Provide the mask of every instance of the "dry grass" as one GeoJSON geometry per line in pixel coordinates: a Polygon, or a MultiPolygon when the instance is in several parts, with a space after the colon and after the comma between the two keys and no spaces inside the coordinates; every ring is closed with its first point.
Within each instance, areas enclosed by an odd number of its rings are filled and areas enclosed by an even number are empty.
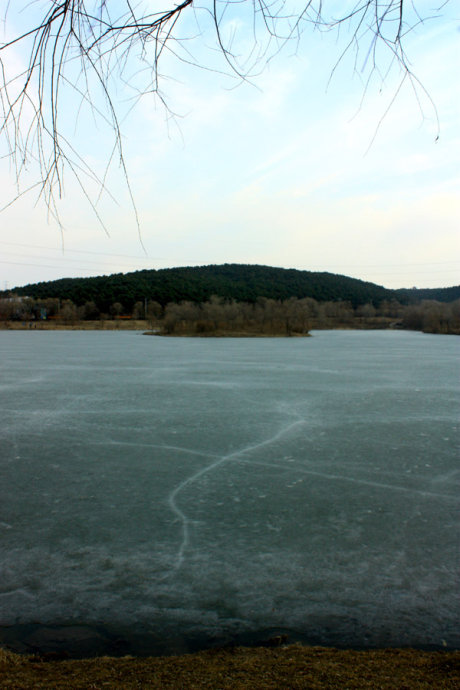
{"type": "Polygon", "coordinates": [[[240,647],[206,651],[177,657],[121,658],[104,657],[85,660],[68,660],[60,661],[37,657],[21,656],[0,649],[0,688],[25,690],[29,688],[64,689],[117,688],[121,689],[142,688],[185,690],[201,689],[264,690],[280,689],[287,690],[328,688],[340,690],[391,689],[458,690],[460,686],[460,652],[431,652],[401,649],[361,651],[328,649],[317,647],[305,647],[297,644],[273,649],[240,647]]]}
{"type": "Polygon", "coordinates": [[[145,320],[125,319],[114,320],[108,319],[107,320],[87,321],[77,321],[67,323],[55,320],[33,321],[0,321],[0,330],[23,330],[27,331],[44,330],[136,330],[143,331],[149,327],[149,323],[145,320]]]}

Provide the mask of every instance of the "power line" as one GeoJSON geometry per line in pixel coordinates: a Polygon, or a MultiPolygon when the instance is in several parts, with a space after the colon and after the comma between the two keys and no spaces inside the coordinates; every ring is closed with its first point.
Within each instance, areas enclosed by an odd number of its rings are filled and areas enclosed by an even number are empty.
{"type": "MultiPolygon", "coordinates": [[[[67,262],[74,262],[78,263],[81,259],[74,259],[60,256],[56,257],[48,256],[40,256],[28,255],[23,253],[13,252],[3,252],[3,255],[10,256],[20,256],[25,258],[36,259],[49,259],[54,261],[67,262]]],[[[96,261],[86,260],[86,263],[95,264],[93,265],[101,266],[101,261],[96,261]]],[[[139,268],[138,267],[131,265],[127,265],[135,268],[139,268]]]]}
{"type": "Polygon", "coordinates": [[[97,255],[111,257],[136,259],[143,261],[149,260],[164,261],[164,259],[157,257],[149,257],[148,255],[142,256],[135,256],[123,254],[111,254],[109,253],[86,250],[68,249],[64,247],[60,249],[53,247],[45,247],[37,245],[0,241],[0,244],[19,247],[24,247],[30,249],[41,249],[49,251],[60,251],[64,254],[67,252],[85,254],[97,255]]]}
{"type": "MultiPolygon", "coordinates": [[[[391,267],[420,266],[438,265],[451,264],[460,264],[460,260],[443,260],[445,261],[429,262],[405,262],[390,264],[386,263],[374,264],[330,264],[322,265],[322,268],[368,268],[391,267]]],[[[307,268],[303,267],[306,270],[311,270],[311,267],[307,268]]],[[[319,268],[314,270],[320,270],[319,268]]]]}
{"type": "Polygon", "coordinates": [[[377,276],[386,275],[424,275],[438,273],[443,273],[441,274],[450,273],[454,273],[459,274],[459,280],[460,278],[460,273],[458,269],[437,269],[433,270],[426,270],[404,271],[376,272],[371,275],[377,276]]]}
{"type": "MultiPolygon", "coordinates": [[[[48,268],[56,270],[64,270],[63,267],[55,266],[44,264],[34,264],[22,262],[6,261],[0,259],[1,264],[15,265],[24,266],[28,266],[40,268],[48,268]]],[[[79,268],[79,270],[86,272],[93,273],[95,269],[87,269],[79,268]]],[[[42,282],[47,282],[46,280],[42,282]]]]}

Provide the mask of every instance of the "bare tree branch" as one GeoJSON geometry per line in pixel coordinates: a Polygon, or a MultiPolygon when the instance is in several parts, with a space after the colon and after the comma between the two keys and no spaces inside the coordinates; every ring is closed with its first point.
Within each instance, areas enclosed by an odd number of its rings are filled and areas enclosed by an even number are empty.
{"type": "MultiPolygon", "coordinates": [[[[58,200],[64,196],[64,173],[66,169],[74,175],[101,223],[97,205],[106,188],[107,173],[112,161],[118,159],[138,222],[123,151],[119,110],[116,99],[114,83],[127,83],[125,72],[134,60],[140,66],[136,75],[147,75],[142,86],[131,85],[138,98],[153,92],[166,104],[160,89],[160,63],[166,51],[180,61],[211,70],[191,54],[181,30],[182,19],[192,12],[192,0],[183,0],[165,9],[151,12],[152,1],[143,0],[135,4],[128,0],[48,0],[44,4],[47,9],[37,23],[34,5],[24,3],[22,17],[32,25],[0,45],[0,100],[1,106],[0,135],[5,141],[21,196],[20,184],[31,162],[37,163],[41,178],[27,188],[39,190],[51,214],[58,218],[58,200]],[[112,133],[113,142],[105,171],[101,180],[85,161],[84,156],[71,146],[61,127],[62,102],[70,88],[80,99],[80,106],[89,105],[94,117],[102,120],[112,133]],[[10,74],[8,57],[19,46],[29,55],[25,71],[10,74]],[[87,190],[87,181],[99,187],[94,199],[87,190]],[[96,91],[104,97],[105,109],[103,113],[96,91]]],[[[202,5],[193,5],[195,16],[210,15],[214,29],[214,40],[232,74],[240,80],[249,80],[290,41],[298,41],[308,27],[325,32],[346,28],[350,37],[331,72],[331,77],[347,53],[355,52],[355,71],[371,73],[384,74],[388,66],[397,62],[402,72],[402,80],[394,98],[407,78],[415,89],[422,88],[412,71],[403,45],[409,32],[431,17],[419,15],[411,0],[357,0],[351,9],[336,16],[327,13],[328,0],[309,0],[300,6],[293,0],[210,0],[201,0],[202,5]],[[239,55],[236,29],[229,32],[224,21],[230,15],[248,19],[248,12],[252,17],[252,45],[250,51],[239,55]],[[358,71],[358,59],[363,55],[362,66],[358,71]]],[[[7,6],[5,21],[7,28],[9,18],[7,6]]],[[[442,7],[433,13],[439,16],[442,7]]]]}

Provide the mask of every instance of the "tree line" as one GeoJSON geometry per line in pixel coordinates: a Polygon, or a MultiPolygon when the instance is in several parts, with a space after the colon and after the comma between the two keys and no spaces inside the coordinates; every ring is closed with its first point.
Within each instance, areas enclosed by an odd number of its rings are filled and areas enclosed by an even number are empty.
{"type": "Polygon", "coordinates": [[[79,306],[70,300],[55,298],[36,299],[29,297],[12,296],[0,299],[0,321],[5,325],[21,322],[35,327],[47,321],[55,321],[60,324],[76,326],[80,322],[112,321],[116,322],[122,319],[141,321],[140,327],[149,326],[152,331],[168,335],[306,335],[312,329],[341,328],[403,328],[431,333],[460,334],[460,298],[448,304],[428,299],[416,304],[404,305],[394,299],[381,301],[377,307],[370,303],[356,306],[345,300],[320,302],[312,298],[278,300],[262,297],[252,302],[240,302],[215,296],[201,303],[190,301],[170,302],[164,306],[155,300],[137,301],[130,310],[120,302],[114,302],[105,313],[101,311],[95,302],[89,301],[79,306]]]}

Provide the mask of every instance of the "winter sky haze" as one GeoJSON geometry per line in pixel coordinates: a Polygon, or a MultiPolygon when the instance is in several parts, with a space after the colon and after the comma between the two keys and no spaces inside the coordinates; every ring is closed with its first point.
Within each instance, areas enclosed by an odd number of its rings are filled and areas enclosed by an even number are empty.
{"type": "MultiPolygon", "coordinates": [[[[394,288],[448,286],[460,283],[460,82],[460,15],[454,1],[445,6],[442,17],[422,24],[407,37],[407,53],[419,85],[406,80],[398,92],[401,74],[393,65],[383,82],[376,73],[366,88],[369,66],[365,43],[355,63],[351,53],[332,71],[349,37],[343,33],[320,33],[307,26],[299,42],[290,42],[266,64],[262,57],[247,83],[232,74],[216,47],[211,26],[197,9],[184,19],[179,31],[190,39],[187,48],[198,63],[212,69],[198,69],[167,53],[161,66],[161,89],[169,110],[153,94],[136,101],[134,88],[143,81],[139,65],[133,61],[116,88],[127,171],[140,222],[140,240],[128,189],[115,155],[106,180],[110,195],[103,195],[97,206],[107,231],[103,229],[70,171],[65,173],[65,196],[58,202],[62,229],[48,214],[36,191],[24,195],[0,214],[0,289],[69,276],[88,276],[152,268],[237,262],[340,273],[394,288]]],[[[68,94],[62,102],[60,116],[67,137],[92,169],[102,177],[112,148],[110,128],[68,94]]],[[[224,32],[234,32],[239,51],[248,51],[251,38],[249,16],[235,6],[223,23],[224,32]]],[[[5,157],[0,163],[0,206],[17,196],[14,171],[5,157]]],[[[31,23],[26,9],[21,13],[11,13],[1,28],[4,40],[31,23]]],[[[3,58],[6,70],[17,71],[25,64],[27,53],[19,46],[3,58]]],[[[22,185],[35,180],[33,160],[22,185]]],[[[416,5],[428,15],[430,4],[423,0],[416,5]]],[[[97,190],[87,181],[87,190],[97,200],[97,190]]]]}

